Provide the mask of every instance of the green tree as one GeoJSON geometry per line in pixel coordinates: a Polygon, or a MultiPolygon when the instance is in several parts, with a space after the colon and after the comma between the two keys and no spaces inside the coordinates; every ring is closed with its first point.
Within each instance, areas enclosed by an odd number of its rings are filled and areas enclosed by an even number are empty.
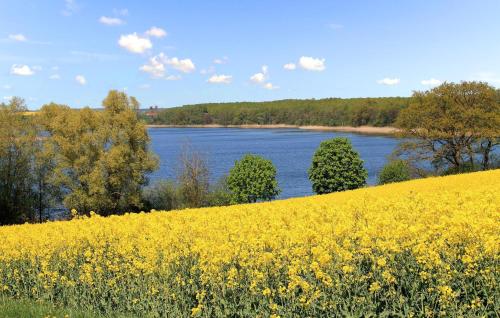
{"type": "Polygon", "coordinates": [[[10,224],[34,220],[33,205],[33,181],[32,171],[34,147],[36,140],[36,130],[31,119],[23,114],[27,109],[23,99],[15,97],[10,100],[8,104],[0,104],[0,224],[10,224]]]}
{"type": "Polygon", "coordinates": [[[358,153],[353,149],[350,141],[346,138],[337,137],[329,140],[323,141],[315,153],[312,160],[312,164],[309,170],[309,178],[312,184],[313,191],[318,194],[322,194],[359,188],[366,184],[367,172],[363,166],[363,162],[360,158],[358,153]]]}
{"type": "Polygon", "coordinates": [[[38,217],[38,221],[42,222],[50,217],[48,213],[52,207],[54,207],[61,202],[62,198],[61,188],[54,182],[54,170],[56,166],[56,163],[52,154],[46,147],[48,142],[43,138],[39,136],[36,141],[33,159],[32,173],[33,183],[33,190],[34,208],[38,217]]]}
{"type": "Polygon", "coordinates": [[[231,169],[227,180],[229,189],[231,192],[231,199],[232,203],[252,203],[261,200],[273,200],[281,191],[278,186],[276,178],[276,169],[271,161],[256,155],[247,154],[240,160],[235,162],[235,166],[231,169]]]}
{"type": "Polygon", "coordinates": [[[497,91],[486,83],[478,82],[463,82],[459,83],[446,83],[427,91],[414,93],[411,100],[409,107],[401,111],[397,120],[397,125],[402,131],[402,135],[410,139],[402,144],[399,152],[414,162],[431,162],[437,171],[460,171],[479,168],[487,169],[491,166],[490,157],[494,150],[500,143],[500,98],[497,91]]]}
{"type": "Polygon", "coordinates": [[[97,195],[101,204],[100,214],[111,214],[129,211],[135,211],[141,208],[141,190],[148,182],[147,175],[156,169],[158,164],[157,158],[149,149],[149,137],[145,124],[137,117],[138,102],[135,98],[129,97],[123,92],[111,90],[103,101],[104,111],[102,115],[103,121],[100,132],[105,138],[105,147],[97,163],[97,167],[91,175],[92,183],[103,184],[97,195]]]}
{"type": "Polygon", "coordinates": [[[81,214],[99,210],[100,204],[98,195],[103,192],[102,187],[104,180],[94,183],[91,177],[97,169],[98,162],[104,151],[106,143],[101,127],[105,125],[102,119],[102,113],[98,113],[88,108],[77,110],[71,109],[67,106],[52,103],[43,106],[40,112],[40,119],[48,134],[46,148],[47,154],[55,159],[54,175],[52,181],[55,186],[59,187],[64,195],[63,202],[68,209],[77,209],[81,214]]]}
{"type": "Polygon", "coordinates": [[[74,208],[83,213],[94,212],[104,215],[140,210],[142,203],[141,197],[142,187],[148,184],[147,174],[153,171],[157,165],[157,159],[149,150],[149,138],[145,125],[137,116],[138,102],[121,92],[111,90],[103,102],[104,111],[94,111],[88,108],[73,110],[66,106],[53,104],[43,106],[41,114],[45,129],[49,134],[47,150],[55,157],[55,163],[53,183],[60,186],[65,195],[63,202],[67,208],[74,208]]]}
{"type": "Polygon", "coordinates": [[[396,182],[406,181],[411,179],[411,170],[409,165],[406,161],[398,159],[399,160],[392,160],[385,165],[380,172],[378,178],[378,184],[384,184],[396,182]]]}

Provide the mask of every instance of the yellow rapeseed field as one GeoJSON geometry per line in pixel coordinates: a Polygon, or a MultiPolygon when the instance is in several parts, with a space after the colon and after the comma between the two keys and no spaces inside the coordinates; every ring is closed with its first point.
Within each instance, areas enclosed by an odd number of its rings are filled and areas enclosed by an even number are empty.
{"type": "Polygon", "coordinates": [[[114,311],[130,313],[135,316],[178,317],[303,317],[388,315],[409,317],[470,316],[498,316],[500,305],[500,170],[419,180],[327,195],[247,205],[107,217],[91,216],[68,221],[33,225],[0,227],[0,288],[3,294],[12,297],[28,297],[107,314],[114,311]]]}

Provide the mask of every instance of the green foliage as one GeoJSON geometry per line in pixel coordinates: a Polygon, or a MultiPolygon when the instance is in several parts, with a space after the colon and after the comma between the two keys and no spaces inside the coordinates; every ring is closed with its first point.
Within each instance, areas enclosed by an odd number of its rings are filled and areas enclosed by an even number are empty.
{"type": "Polygon", "coordinates": [[[240,160],[235,162],[234,166],[230,171],[227,182],[231,193],[231,199],[232,203],[251,203],[260,200],[273,200],[280,192],[276,178],[276,169],[271,161],[256,155],[247,154],[240,160]]]}
{"type": "MultiPolygon", "coordinates": [[[[94,313],[87,310],[84,310],[66,307],[58,306],[52,303],[36,301],[28,299],[15,299],[3,296],[0,296],[0,317],[13,318],[31,318],[52,317],[61,318],[65,317],[78,318],[104,318],[104,316],[99,313],[94,313]]],[[[125,318],[130,316],[122,314],[114,314],[105,317],[125,318]]]]}
{"type": "Polygon", "coordinates": [[[182,198],[179,192],[180,192],[175,182],[168,180],[160,180],[152,185],[147,187],[143,190],[143,194],[144,210],[149,211],[153,209],[158,210],[162,210],[166,211],[180,208],[182,205],[182,198]]]}
{"type": "Polygon", "coordinates": [[[328,140],[322,142],[313,157],[311,166],[309,169],[309,178],[312,183],[313,191],[318,194],[322,194],[359,188],[366,184],[367,172],[363,166],[363,162],[360,158],[358,153],[353,149],[350,141],[346,138],[339,137],[328,140]]]}
{"type": "Polygon", "coordinates": [[[43,107],[40,114],[44,129],[48,133],[46,150],[51,154],[55,161],[53,182],[65,192],[64,203],[68,209],[75,209],[82,213],[94,212],[103,215],[141,210],[141,188],[148,183],[146,175],[156,169],[157,159],[149,150],[149,137],[144,123],[139,120],[136,110],[137,101],[128,97],[124,92],[110,91],[103,103],[104,111],[98,112],[85,108],[81,110],[73,110],[63,105],[50,104],[43,107]]]}
{"type": "Polygon", "coordinates": [[[207,199],[207,206],[226,206],[231,204],[231,192],[228,185],[227,176],[223,176],[213,185],[210,188],[207,199]]]}
{"type": "Polygon", "coordinates": [[[300,100],[283,100],[267,102],[212,103],[208,104],[189,105],[161,110],[156,117],[144,117],[153,124],[190,125],[217,124],[226,125],[261,124],[319,125],[328,126],[343,126],[347,125],[358,126],[363,125],[388,126],[394,123],[400,110],[406,107],[408,103],[408,98],[393,97],[389,98],[362,98],[344,99],[336,98],[300,100]]]}
{"type": "Polygon", "coordinates": [[[378,179],[378,184],[385,184],[389,183],[406,181],[411,179],[411,170],[407,162],[403,160],[394,160],[387,163],[382,169],[379,174],[378,179]]]}
{"type": "MultiPolygon", "coordinates": [[[[144,188],[142,195],[143,199],[143,209],[146,211],[154,210],[163,211],[167,211],[189,207],[194,203],[188,199],[190,198],[183,195],[183,191],[186,191],[186,185],[182,186],[172,180],[159,180],[153,184],[144,188]]],[[[227,178],[223,177],[219,181],[212,185],[209,185],[208,191],[203,195],[203,199],[199,207],[220,206],[226,206],[231,204],[231,193],[228,187],[227,178]]]]}
{"type": "Polygon", "coordinates": [[[480,169],[485,170],[492,167],[492,156],[500,143],[500,95],[497,90],[483,82],[462,82],[460,83],[446,83],[427,91],[414,93],[408,107],[401,111],[397,121],[397,125],[409,140],[401,144],[399,153],[416,162],[431,162],[434,166],[438,173],[445,171],[463,171],[480,169]]]}
{"type": "Polygon", "coordinates": [[[36,140],[36,132],[34,127],[30,120],[21,114],[27,110],[23,100],[18,98],[14,98],[6,105],[0,103],[0,224],[9,224],[32,220],[33,216],[33,181],[32,171],[33,157],[36,140]]]}

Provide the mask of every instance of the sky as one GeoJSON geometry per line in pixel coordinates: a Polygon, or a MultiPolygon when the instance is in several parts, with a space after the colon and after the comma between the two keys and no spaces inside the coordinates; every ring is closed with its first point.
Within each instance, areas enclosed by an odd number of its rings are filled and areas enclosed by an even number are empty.
{"type": "Polygon", "coordinates": [[[23,97],[31,110],[51,101],[77,107],[98,107],[110,89],[122,90],[138,98],[144,108],[154,105],[168,107],[207,102],[256,101],[298,98],[410,96],[413,91],[429,89],[445,81],[480,80],[500,88],[500,0],[448,0],[284,1],[273,0],[251,1],[217,0],[211,1],[184,1],[0,0],[0,102],[7,101],[13,96],[23,97]]]}

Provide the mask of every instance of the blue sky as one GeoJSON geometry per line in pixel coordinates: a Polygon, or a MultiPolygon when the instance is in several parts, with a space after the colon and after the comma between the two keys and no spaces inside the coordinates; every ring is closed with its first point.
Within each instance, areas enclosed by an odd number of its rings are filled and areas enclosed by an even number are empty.
{"type": "Polygon", "coordinates": [[[461,1],[457,0],[368,1],[137,1],[52,0],[44,1],[2,0],[0,4],[0,96],[4,101],[13,95],[25,98],[30,108],[35,109],[50,101],[67,104],[74,107],[99,106],[109,89],[119,89],[137,97],[144,107],[155,105],[165,107],[204,102],[250,101],[301,98],[391,96],[409,96],[413,90],[426,89],[443,81],[482,80],[500,88],[500,0],[461,1]]]}

